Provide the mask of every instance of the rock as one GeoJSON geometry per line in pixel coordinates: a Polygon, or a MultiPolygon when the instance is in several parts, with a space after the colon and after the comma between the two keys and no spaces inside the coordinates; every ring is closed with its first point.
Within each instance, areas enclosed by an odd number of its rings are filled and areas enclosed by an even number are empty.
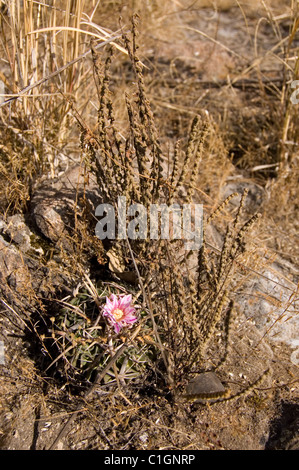
{"type": "Polygon", "coordinates": [[[0,235],[0,276],[1,284],[3,285],[6,283],[20,293],[25,293],[29,286],[31,282],[31,277],[28,268],[25,263],[22,254],[16,247],[12,245],[8,242],[0,235]]]}
{"type": "Polygon", "coordinates": [[[108,266],[110,272],[114,274],[120,279],[124,281],[135,285],[138,281],[138,277],[135,269],[131,271],[127,269],[126,264],[122,256],[122,253],[118,250],[116,246],[112,246],[106,253],[107,257],[109,261],[108,266]]]}
{"type": "Polygon", "coordinates": [[[0,233],[2,233],[5,238],[10,240],[14,244],[18,246],[22,253],[26,253],[30,250],[36,251],[38,253],[43,254],[43,249],[35,247],[32,243],[33,234],[25,222],[24,216],[20,214],[16,214],[7,218],[7,222],[0,218],[0,233]]]}
{"type": "Polygon", "coordinates": [[[96,181],[89,176],[88,181],[84,181],[84,175],[81,167],[78,165],[70,169],[63,175],[54,181],[49,181],[45,182],[35,190],[32,200],[32,212],[34,220],[41,233],[55,244],[59,244],[68,251],[72,251],[72,239],[76,215],[80,216],[82,209],[80,198],[84,195],[88,203],[92,206],[92,210],[95,210],[95,205],[99,198],[98,191],[98,187],[96,181]]]}
{"type": "Polygon", "coordinates": [[[224,395],[226,391],[223,385],[217,376],[214,372],[205,372],[207,373],[202,373],[191,379],[187,385],[186,390],[184,396],[189,400],[195,400],[199,398],[209,399],[210,398],[217,398],[224,395]]]}
{"type": "MultiPolygon", "coordinates": [[[[243,308],[245,316],[253,321],[262,336],[266,335],[270,341],[281,342],[285,344],[291,348],[290,360],[294,365],[299,365],[299,317],[295,314],[298,310],[298,300],[296,300],[296,295],[299,276],[298,270],[289,262],[283,259],[277,257],[277,261],[261,272],[261,276],[256,276],[245,283],[244,290],[252,295],[250,297],[238,296],[238,302],[243,308]]],[[[265,190],[258,185],[251,182],[249,183],[243,180],[239,181],[235,180],[228,183],[224,188],[222,192],[222,198],[224,199],[232,193],[237,192],[241,195],[245,189],[248,189],[248,194],[245,200],[244,208],[247,213],[251,215],[259,211],[265,198],[265,190]]],[[[239,205],[239,198],[233,198],[230,204],[239,205]]]]}
{"type": "Polygon", "coordinates": [[[294,277],[294,281],[286,279],[286,273],[291,271],[295,272],[295,268],[288,265],[291,264],[281,259],[262,271],[262,275],[247,282],[244,290],[252,294],[252,299],[249,303],[247,298],[241,296],[238,300],[239,304],[242,305],[245,316],[253,321],[257,328],[263,336],[265,335],[270,342],[281,342],[290,347],[293,351],[290,356],[290,360],[296,365],[299,365],[299,318],[297,313],[299,304],[298,299],[296,296],[298,278],[294,277]]]}
{"type": "Polygon", "coordinates": [[[66,224],[59,213],[60,208],[55,201],[53,206],[53,201],[47,198],[45,198],[43,202],[36,205],[33,212],[36,224],[44,236],[45,236],[53,242],[58,243],[60,239],[62,243],[69,250],[69,245],[65,239],[66,235],[67,237],[66,224]]]}
{"type": "MultiPolygon", "coordinates": [[[[248,211],[249,214],[252,215],[257,212],[258,212],[264,200],[265,196],[265,190],[259,185],[255,184],[251,182],[244,181],[242,177],[238,181],[238,175],[230,178],[234,178],[234,180],[227,183],[223,188],[221,192],[221,199],[224,200],[230,195],[234,193],[238,193],[241,197],[245,189],[249,191],[246,197],[243,210],[248,211]]],[[[231,200],[230,203],[233,206],[237,207],[240,202],[240,198],[236,197],[231,200]]]]}
{"type": "Polygon", "coordinates": [[[39,294],[47,296],[49,289],[65,284],[63,274],[57,269],[50,265],[46,265],[44,261],[47,254],[46,245],[36,234],[32,232],[26,223],[24,216],[20,214],[16,214],[6,219],[0,218],[0,281],[1,293],[9,304],[22,309],[26,307],[29,311],[31,306],[35,305],[39,294]]]}

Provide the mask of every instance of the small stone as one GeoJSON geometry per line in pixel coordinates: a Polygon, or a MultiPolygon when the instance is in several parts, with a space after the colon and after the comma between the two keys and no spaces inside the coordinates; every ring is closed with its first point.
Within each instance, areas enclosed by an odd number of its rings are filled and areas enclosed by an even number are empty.
{"type": "Polygon", "coordinates": [[[214,372],[207,372],[198,375],[192,379],[191,379],[186,388],[186,393],[185,391],[184,397],[191,400],[199,398],[203,399],[216,398],[225,395],[226,391],[223,385],[214,372]]]}

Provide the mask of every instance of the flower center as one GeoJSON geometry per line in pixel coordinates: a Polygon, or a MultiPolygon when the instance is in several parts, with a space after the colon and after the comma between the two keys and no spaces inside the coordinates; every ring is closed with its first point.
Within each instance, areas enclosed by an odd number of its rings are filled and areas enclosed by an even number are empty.
{"type": "Polygon", "coordinates": [[[112,313],[112,314],[116,321],[117,321],[121,320],[124,315],[124,314],[123,310],[116,308],[118,309],[115,309],[112,313]]]}

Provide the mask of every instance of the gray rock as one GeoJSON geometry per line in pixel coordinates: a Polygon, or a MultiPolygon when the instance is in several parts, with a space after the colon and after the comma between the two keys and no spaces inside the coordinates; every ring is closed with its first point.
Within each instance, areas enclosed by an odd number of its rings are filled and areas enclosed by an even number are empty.
{"type": "MultiPolygon", "coordinates": [[[[239,304],[242,305],[244,313],[247,318],[252,320],[262,335],[265,335],[272,342],[280,342],[285,344],[293,350],[290,359],[295,365],[299,365],[299,322],[298,309],[299,305],[298,296],[296,296],[296,283],[286,278],[286,274],[289,270],[288,262],[281,260],[263,270],[262,275],[247,282],[245,290],[251,294],[256,301],[248,302],[248,297],[241,296],[238,300],[239,304]]],[[[293,272],[295,271],[293,266],[293,272]]]]}
{"type": "Polygon", "coordinates": [[[225,394],[226,391],[223,385],[217,376],[214,372],[206,372],[198,375],[191,379],[187,385],[185,393],[185,397],[190,400],[195,400],[198,398],[203,398],[207,399],[217,397],[225,394]]]}
{"type": "Polygon", "coordinates": [[[66,250],[71,251],[72,247],[72,239],[75,222],[76,212],[79,216],[83,206],[80,202],[83,195],[94,210],[96,202],[98,201],[98,189],[96,181],[89,176],[88,181],[84,181],[83,169],[79,166],[75,166],[69,170],[55,181],[47,181],[36,189],[32,199],[33,215],[35,222],[42,234],[55,244],[60,244],[66,250]]]}
{"type": "Polygon", "coordinates": [[[43,250],[32,245],[32,240],[33,234],[25,222],[24,216],[20,214],[15,214],[14,216],[8,217],[6,221],[0,218],[0,233],[2,233],[5,238],[10,240],[12,244],[17,245],[23,253],[26,253],[30,250],[32,250],[42,254],[43,250]]]}
{"type": "Polygon", "coordinates": [[[31,281],[31,277],[28,268],[25,263],[24,258],[21,253],[19,249],[8,242],[0,235],[0,279],[2,286],[6,283],[13,287],[16,291],[21,292],[25,292],[27,288],[31,281]]]}
{"type": "MultiPolygon", "coordinates": [[[[249,191],[245,200],[244,210],[249,212],[252,216],[256,212],[258,212],[264,200],[265,196],[265,190],[260,186],[251,182],[247,182],[243,180],[243,179],[239,181],[235,179],[224,186],[221,192],[221,196],[223,200],[227,198],[231,194],[236,193],[240,193],[240,198],[245,189],[249,191]]],[[[231,204],[237,206],[239,205],[240,199],[238,198],[233,198],[230,203],[231,204]]]]}

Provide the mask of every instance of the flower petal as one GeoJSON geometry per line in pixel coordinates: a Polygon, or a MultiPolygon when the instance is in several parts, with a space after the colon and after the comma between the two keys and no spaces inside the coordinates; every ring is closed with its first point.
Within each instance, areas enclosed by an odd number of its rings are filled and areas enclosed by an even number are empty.
{"type": "Polygon", "coordinates": [[[129,307],[132,301],[132,295],[130,294],[131,295],[126,295],[119,300],[119,308],[124,309],[129,307]]]}
{"type": "Polygon", "coordinates": [[[138,320],[136,316],[136,309],[131,305],[132,299],[132,294],[122,295],[124,294],[118,296],[114,294],[111,294],[110,297],[106,297],[106,303],[103,307],[102,312],[103,316],[107,317],[108,320],[113,327],[116,333],[119,333],[120,329],[124,327],[129,326],[136,322],[138,320]],[[115,317],[113,312],[116,310],[121,310],[123,313],[123,315],[118,321],[115,317]]]}

